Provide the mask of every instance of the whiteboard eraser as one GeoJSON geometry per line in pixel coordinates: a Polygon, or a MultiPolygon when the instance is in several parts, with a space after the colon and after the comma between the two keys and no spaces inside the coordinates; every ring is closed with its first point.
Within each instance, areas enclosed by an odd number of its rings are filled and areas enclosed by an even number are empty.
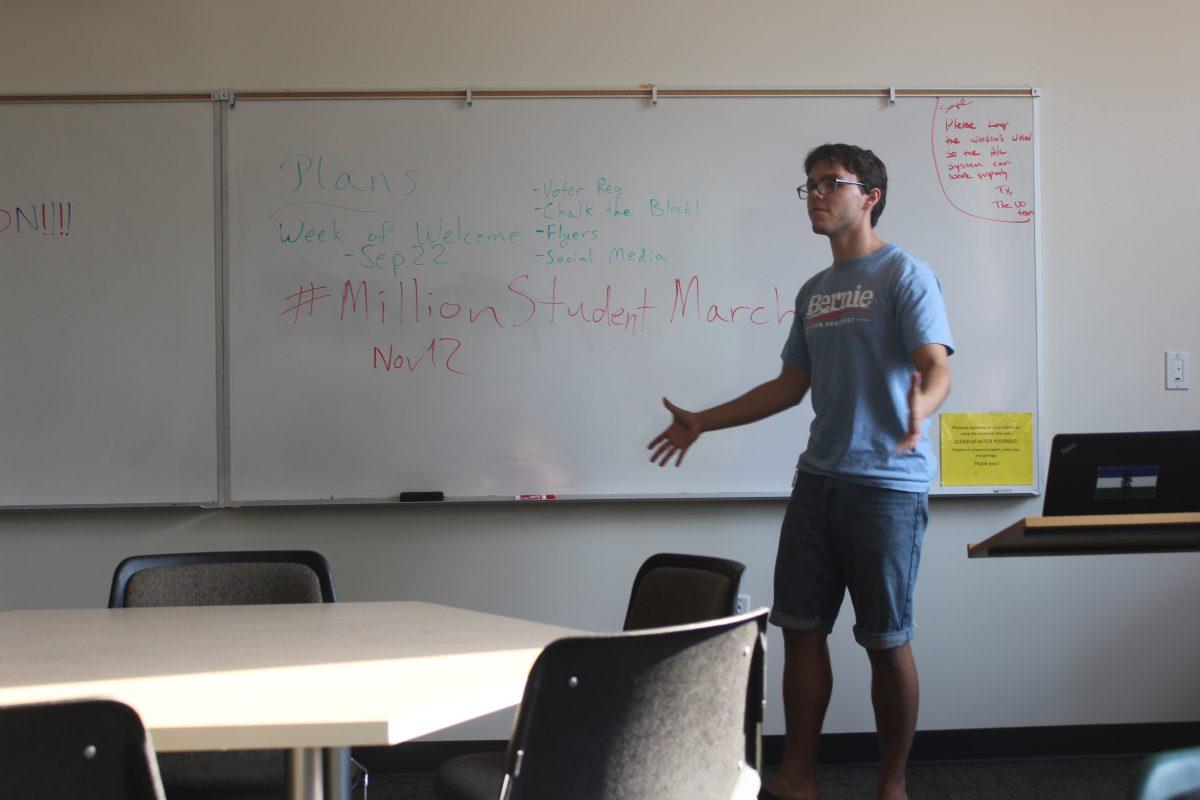
{"type": "Polygon", "coordinates": [[[399,502],[421,502],[444,501],[444,493],[440,491],[409,491],[405,492],[401,492],[399,498],[399,502]]]}

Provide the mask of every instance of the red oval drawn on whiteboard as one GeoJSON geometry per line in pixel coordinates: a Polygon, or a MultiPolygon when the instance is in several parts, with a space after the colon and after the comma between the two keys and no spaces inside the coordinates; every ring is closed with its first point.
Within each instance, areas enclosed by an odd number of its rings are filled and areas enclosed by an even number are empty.
{"type": "Polygon", "coordinates": [[[931,155],[933,167],[938,180],[939,187],[948,202],[954,209],[967,216],[985,221],[1015,224],[1023,224],[1031,221],[1032,216],[1026,216],[1021,219],[1008,219],[984,216],[966,211],[954,202],[947,191],[942,177],[939,165],[937,152],[938,114],[941,109],[940,102],[942,97],[934,97],[933,114],[931,122],[931,155]]]}

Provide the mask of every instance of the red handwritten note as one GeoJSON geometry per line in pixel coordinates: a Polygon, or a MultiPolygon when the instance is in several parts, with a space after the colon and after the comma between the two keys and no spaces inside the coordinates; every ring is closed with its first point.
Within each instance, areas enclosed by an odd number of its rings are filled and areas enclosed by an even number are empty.
{"type": "Polygon", "coordinates": [[[931,130],[931,148],[933,164],[940,187],[950,205],[962,214],[982,220],[1005,223],[1024,223],[1032,220],[1035,213],[1032,194],[1033,152],[1032,128],[1028,119],[1015,119],[989,112],[986,100],[946,97],[938,97],[935,102],[931,130]]]}

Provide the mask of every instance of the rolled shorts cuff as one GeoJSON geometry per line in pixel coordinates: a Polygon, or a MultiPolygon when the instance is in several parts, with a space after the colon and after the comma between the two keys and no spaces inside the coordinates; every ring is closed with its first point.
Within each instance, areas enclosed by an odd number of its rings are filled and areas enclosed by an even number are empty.
{"type": "Polygon", "coordinates": [[[889,633],[873,633],[865,631],[856,625],[853,629],[854,637],[858,644],[869,650],[884,650],[896,648],[905,644],[914,638],[914,631],[912,627],[889,633]]]}
{"type": "Polygon", "coordinates": [[[805,632],[819,632],[827,635],[831,633],[833,627],[832,623],[825,623],[818,619],[793,615],[773,607],[769,616],[769,622],[783,629],[805,632]]]}

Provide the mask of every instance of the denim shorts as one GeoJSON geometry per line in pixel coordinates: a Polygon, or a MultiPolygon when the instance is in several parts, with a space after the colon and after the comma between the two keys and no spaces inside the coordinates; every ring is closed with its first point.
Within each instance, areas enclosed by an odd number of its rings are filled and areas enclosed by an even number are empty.
{"type": "Polygon", "coordinates": [[[855,640],[868,649],[888,649],[903,645],[913,638],[913,591],[927,519],[927,494],[892,490],[852,483],[845,480],[799,471],[783,523],[774,575],[774,603],[769,621],[787,630],[831,632],[847,589],[856,614],[855,640]]]}

